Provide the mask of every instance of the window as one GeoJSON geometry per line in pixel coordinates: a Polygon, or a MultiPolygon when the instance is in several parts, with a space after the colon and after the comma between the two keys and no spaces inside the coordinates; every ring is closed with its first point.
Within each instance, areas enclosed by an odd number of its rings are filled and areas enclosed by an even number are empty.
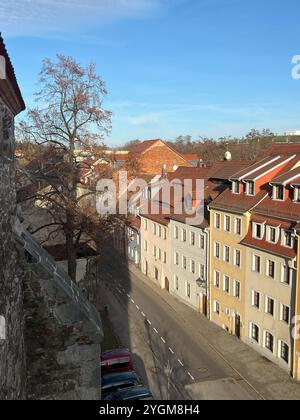
{"type": "Polygon", "coordinates": [[[165,241],[167,233],[166,228],[163,228],[163,238],[165,241]]]}
{"type": "Polygon", "coordinates": [[[230,292],[230,278],[228,276],[224,275],[223,285],[223,289],[225,293],[229,294],[230,292]]]}
{"type": "Polygon", "coordinates": [[[287,285],[290,285],[293,277],[294,270],[291,268],[285,265],[282,265],[282,278],[281,282],[287,285]]]}
{"type": "Polygon", "coordinates": [[[284,200],[284,190],[285,192],[284,186],[280,185],[275,185],[277,186],[273,186],[273,199],[276,200],[284,200]]]}
{"type": "Polygon", "coordinates": [[[258,344],[259,342],[259,332],[260,332],[259,328],[256,324],[252,323],[250,325],[250,338],[257,342],[258,344]]]}
{"type": "Polygon", "coordinates": [[[280,307],[280,320],[288,324],[290,323],[290,308],[288,306],[281,304],[280,307]]]}
{"type": "Polygon", "coordinates": [[[265,348],[266,348],[272,352],[273,354],[274,348],[274,339],[273,335],[269,332],[265,332],[265,348]]]}
{"type": "Polygon", "coordinates": [[[215,301],[214,302],[214,312],[218,315],[220,315],[220,306],[219,302],[215,301]]]}
{"type": "Polygon", "coordinates": [[[220,272],[216,271],[214,273],[214,287],[218,288],[219,290],[220,286],[220,272]]]}
{"type": "Polygon", "coordinates": [[[174,287],[177,292],[179,289],[179,281],[178,276],[174,276],[174,287]]]}
{"type": "Polygon", "coordinates": [[[146,240],[144,240],[144,251],[147,252],[148,246],[148,244],[146,240]]]}
{"type": "Polygon", "coordinates": [[[261,260],[260,256],[254,255],[253,254],[252,269],[253,271],[257,273],[260,273],[261,271],[261,260]]]}
{"type": "Polygon", "coordinates": [[[186,285],[186,296],[189,298],[191,298],[191,287],[190,283],[187,282],[186,285]]]}
{"type": "Polygon", "coordinates": [[[294,202],[295,202],[299,203],[300,201],[300,187],[298,186],[296,187],[294,187],[294,202]]]}
{"type": "Polygon", "coordinates": [[[275,305],[274,299],[267,297],[266,298],[266,305],[265,312],[270,315],[274,317],[275,305]]]}
{"type": "Polygon", "coordinates": [[[184,229],[182,229],[182,241],[185,242],[186,242],[186,230],[184,229]]]}
{"type": "Polygon", "coordinates": [[[231,220],[230,216],[225,216],[224,221],[224,229],[226,232],[230,232],[231,226],[231,220]]]}
{"type": "Polygon", "coordinates": [[[180,254],[176,253],[174,255],[174,264],[178,266],[179,266],[179,255],[180,254]]]}
{"type": "Polygon", "coordinates": [[[240,181],[233,181],[232,184],[232,190],[234,194],[240,194],[240,181]]]}
{"type": "Polygon", "coordinates": [[[264,225],[256,223],[253,223],[253,237],[257,239],[262,239],[264,235],[264,225]]]}
{"type": "Polygon", "coordinates": [[[275,262],[270,260],[267,260],[266,275],[271,278],[274,279],[275,277],[275,262]]]}
{"type": "Polygon", "coordinates": [[[240,250],[236,250],[234,251],[235,257],[234,256],[235,261],[234,262],[235,266],[240,268],[241,266],[241,252],[240,250]]]}
{"type": "Polygon", "coordinates": [[[148,224],[146,219],[145,218],[143,222],[144,228],[144,230],[147,230],[148,224]]]}
{"type": "Polygon", "coordinates": [[[190,270],[192,274],[195,274],[195,262],[196,261],[192,260],[190,262],[190,270]]]}
{"type": "Polygon", "coordinates": [[[239,281],[234,281],[234,292],[233,290],[234,297],[238,298],[239,300],[240,298],[241,290],[241,286],[239,281]]]}
{"type": "Polygon", "coordinates": [[[161,250],[159,247],[158,252],[158,259],[161,260],[161,250]]]}
{"type": "Polygon", "coordinates": [[[214,226],[216,229],[220,229],[220,220],[221,222],[220,214],[216,213],[218,214],[215,214],[215,221],[214,226]]]}
{"type": "Polygon", "coordinates": [[[279,347],[280,355],[279,353],[280,358],[286,362],[287,363],[289,363],[289,346],[284,342],[280,340],[279,343],[279,347]]]}
{"type": "Polygon", "coordinates": [[[175,226],[174,229],[174,238],[177,239],[179,238],[179,230],[177,226],[175,226]]]}
{"type": "Polygon", "coordinates": [[[242,234],[242,220],[240,218],[236,218],[235,221],[235,234],[240,235],[242,234]]]}
{"type": "Polygon", "coordinates": [[[226,246],[224,246],[224,262],[225,262],[229,263],[230,261],[230,247],[226,246]]]}
{"type": "Polygon", "coordinates": [[[186,270],[187,266],[187,260],[185,256],[183,256],[182,259],[182,268],[186,270]]]}
{"type": "Polygon", "coordinates": [[[250,181],[246,182],[246,194],[249,195],[254,196],[255,194],[255,182],[253,181],[250,181]]]}
{"type": "Polygon", "coordinates": [[[200,247],[201,249],[205,249],[205,240],[204,235],[200,235],[200,240],[199,238],[200,242],[200,247]]]}
{"type": "Polygon", "coordinates": [[[258,309],[260,308],[260,293],[256,291],[253,291],[252,294],[252,306],[258,309]]]}
{"type": "Polygon", "coordinates": [[[156,246],[153,246],[153,256],[156,257],[156,246]]]}
{"type": "Polygon", "coordinates": [[[161,237],[162,229],[160,225],[158,225],[158,236],[161,237]]]}
{"type": "Polygon", "coordinates": [[[166,265],[167,259],[166,252],[163,252],[163,263],[165,263],[166,265]]]}
{"type": "Polygon", "coordinates": [[[268,227],[268,241],[272,243],[276,243],[278,239],[277,236],[278,238],[278,229],[277,229],[273,227],[268,227]]]}
{"type": "Polygon", "coordinates": [[[156,228],[157,228],[155,223],[153,223],[153,227],[152,231],[155,236],[156,234],[156,228]]]}
{"type": "Polygon", "coordinates": [[[292,248],[293,246],[293,236],[292,232],[285,230],[283,233],[283,245],[286,247],[292,248]]]}
{"type": "Polygon", "coordinates": [[[190,234],[190,245],[194,246],[195,244],[195,234],[196,233],[192,232],[190,234]]]}
{"type": "Polygon", "coordinates": [[[217,242],[215,242],[214,245],[214,254],[215,258],[220,259],[220,244],[217,242]]]}
{"type": "Polygon", "coordinates": [[[205,266],[202,264],[200,264],[199,273],[201,279],[204,280],[205,278],[205,266]]]}

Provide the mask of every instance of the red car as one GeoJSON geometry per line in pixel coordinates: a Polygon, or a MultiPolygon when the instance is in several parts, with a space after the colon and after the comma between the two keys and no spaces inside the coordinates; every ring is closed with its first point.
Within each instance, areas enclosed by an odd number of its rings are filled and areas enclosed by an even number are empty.
{"type": "Polygon", "coordinates": [[[108,373],[130,371],[134,370],[133,365],[133,360],[132,353],[127,349],[117,349],[113,350],[107,351],[101,354],[101,369],[102,373],[108,373]]]}

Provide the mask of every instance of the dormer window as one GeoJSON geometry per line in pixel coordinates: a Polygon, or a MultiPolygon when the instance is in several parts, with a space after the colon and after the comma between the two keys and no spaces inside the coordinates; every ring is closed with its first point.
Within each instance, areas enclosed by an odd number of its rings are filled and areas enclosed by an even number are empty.
{"type": "Polygon", "coordinates": [[[273,187],[273,198],[274,200],[278,200],[283,201],[284,199],[284,186],[280,185],[276,185],[274,186],[273,187]]]}
{"type": "Polygon", "coordinates": [[[283,244],[285,247],[292,248],[294,245],[294,237],[291,231],[285,230],[283,232],[283,244]]]}
{"type": "Polygon", "coordinates": [[[247,181],[246,184],[246,194],[252,196],[256,195],[255,194],[255,182],[253,181],[247,181]]]}
{"type": "Polygon", "coordinates": [[[294,188],[294,202],[299,203],[300,203],[300,187],[298,186],[294,188]]]}
{"type": "Polygon", "coordinates": [[[277,243],[278,239],[279,234],[278,236],[279,231],[278,228],[272,227],[268,227],[267,234],[267,240],[271,243],[277,243]]]}
{"type": "Polygon", "coordinates": [[[234,194],[240,194],[240,192],[241,186],[240,181],[233,181],[232,184],[232,190],[234,194]]]}
{"type": "Polygon", "coordinates": [[[264,225],[262,224],[257,223],[253,223],[253,237],[257,239],[262,239],[264,235],[264,225]]]}

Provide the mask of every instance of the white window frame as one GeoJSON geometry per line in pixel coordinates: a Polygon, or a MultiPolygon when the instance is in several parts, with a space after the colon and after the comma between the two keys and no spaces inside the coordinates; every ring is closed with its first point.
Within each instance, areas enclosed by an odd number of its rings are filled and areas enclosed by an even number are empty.
{"type": "Polygon", "coordinates": [[[294,269],[290,267],[289,266],[289,265],[281,263],[281,284],[285,285],[286,286],[291,287],[293,282],[294,274],[294,269]],[[288,277],[289,282],[287,282],[284,280],[286,277],[286,272],[288,277]]]}
{"type": "Polygon", "coordinates": [[[213,304],[214,312],[215,314],[219,316],[220,316],[221,312],[221,307],[220,303],[216,300],[214,300],[214,306],[213,304]],[[218,307],[218,312],[217,310],[218,307]]]}
{"type": "Polygon", "coordinates": [[[276,271],[277,273],[276,266],[276,262],[274,260],[268,259],[266,261],[266,277],[271,278],[269,279],[274,279],[275,281],[276,277],[276,271]],[[271,263],[272,264],[274,264],[274,273],[273,278],[271,275],[270,277],[269,271],[271,263]]]}
{"type": "Polygon", "coordinates": [[[187,234],[186,229],[182,228],[181,233],[181,238],[182,242],[186,243],[187,238],[187,234]]]}
{"type": "Polygon", "coordinates": [[[259,223],[253,222],[252,234],[253,238],[254,238],[258,240],[263,240],[265,233],[265,224],[263,223],[259,223]],[[257,231],[259,226],[261,227],[261,236],[260,238],[257,234],[257,231]]]}
{"type": "Polygon", "coordinates": [[[184,256],[182,256],[182,269],[187,270],[187,258],[184,256]]]}
{"type": "Polygon", "coordinates": [[[284,201],[285,197],[285,187],[282,185],[273,185],[272,195],[272,199],[275,201],[280,201],[280,202],[284,201]],[[278,193],[279,189],[282,189],[283,191],[283,198],[278,198],[278,193]]]}
{"type": "Polygon", "coordinates": [[[246,186],[245,191],[246,195],[251,196],[255,196],[255,193],[256,185],[255,181],[246,181],[245,184],[246,186]],[[253,184],[253,194],[250,190],[250,185],[252,186],[253,184]]]}
{"type": "Polygon", "coordinates": [[[163,226],[162,232],[162,236],[165,241],[167,237],[167,229],[164,227],[163,226]]]}
{"type": "Polygon", "coordinates": [[[223,292],[229,295],[231,290],[230,284],[231,282],[230,276],[224,274],[223,277],[223,292]],[[228,278],[228,292],[226,289],[226,281],[228,278]]]}
{"type": "Polygon", "coordinates": [[[278,342],[278,358],[282,361],[289,365],[290,363],[291,356],[290,353],[291,348],[288,343],[281,339],[279,339],[278,342]],[[287,346],[288,350],[288,361],[282,358],[281,350],[282,346],[283,345],[287,346]]]}
{"type": "Polygon", "coordinates": [[[224,232],[230,233],[231,231],[231,217],[228,215],[224,215],[224,227],[223,225],[224,229],[224,232]],[[227,228],[227,222],[229,219],[229,231],[227,228]]]}
{"type": "Polygon", "coordinates": [[[166,264],[167,262],[167,255],[165,251],[163,251],[163,263],[166,264]]]}
{"type": "Polygon", "coordinates": [[[203,250],[205,249],[205,235],[201,234],[199,236],[199,248],[203,250]],[[203,248],[202,245],[202,240],[203,242],[203,248]]]}
{"type": "Polygon", "coordinates": [[[175,252],[174,255],[174,265],[179,266],[179,256],[178,252],[175,252]]]}
{"type": "Polygon", "coordinates": [[[275,318],[276,314],[276,301],[273,297],[269,296],[266,295],[265,298],[265,314],[269,315],[271,317],[275,318]],[[268,300],[272,300],[274,304],[273,307],[273,313],[274,311],[273,315],[268,312],[268,300]]]}
{"type": "Polygon", "coordinates": [[[229,263],[230,265],[231,255],[231,251],[230,246],[226,245],[224,245],[223,248],[223,260],[225,263],[229,263]],[[226,260],[227,254],[227,249],[228,251],[228,261],[226,260]]]}
{"type": "Polygon", "coordinates": [[[218,289],[220,289],[221,285],[221,274],[218,270],[214,270],[214,287],[218,289]],[[217,277],[218,275],[218,280],[219,284],[217,286],[217,277]]]}
{"type": "Polygon", "coordinates": [[[260,333],[261,331],[260,326],[253,322],[250,322],[249,325],[249,338],[255,342],[255,343],[260,344],[260,333]],[[252,334],[253,330],[253,328],[254,326],[258,328],[258,340],[257,342],[255,338],[254,338],[252,334]]]}
{"type": "Polygon", "coordinates": [[[179,230],[178,226],[174,226],[174,239],[178,240],[179,238],[179,230]]]}
{"type": "Polygon", "coordinates": [[[236,298],[240,300],[241,298],[241,282],[237,280],[234,280],[233,285],[233,296],[236,298]],[[236,291],[237,284],[239,284],[239,296],[237,296],[236,291]]]}
{"type": "Polygon", "coordinates": [[[148,227],[148,223],[147,219],[143,219],[143,223],[144,229],[146,232],[148,227]]]}
{"type": "Polygon", "coordinates": [[[152,229],[153,236],[154,235],[156,235],[157,229],[156,223],[153,222],[152,229]]]}
{"type": "Polygon", "coordinates": [[[272,244],[276,244],[278,242],[280,234],[280,229],[272,226],[267,226],[267,241],[272,244]],[[274,230],[275,232],[275,241],[272,241],[271,238],[271,231],[274,230]]]}
{"type": "Polygon", "coordinates": [[[280,302],[280,321],[287,325],[290,325],[291,323],[291,309],[289,305],[286,305],[280,302]],[[289,312],[289,319],[287,323],[286,320],[283,319],[283,310],[285,307],[288,308],[289,312]]]}
{"type": "Polygon", "coordinates": [[[241,192],[241,182],[238,180],[233,180],[232,183],[232,190],[233,194],[239,195],[241,192]],[[238,185],[238,189],[236,188],[238,185]]]}
{"type": "Polygon", "coordinates": [[[174,275],[174,290],[177,291],[179,290],[179,279],[177,275],[174,275]]]}
{"type": "Polygon", "coordinates": [[[215,213],[214,216],[214,228],[216,229],[220,229],[221,227],[221,214],[219,213],[215,213]],[[218,227],[217,220],[219,220],[219,225],[218,227]]]}
{"type": "Polygon", "coordinates": [[[196,272],[196,264],[194,260],[192,258],[190,261],[190,272],[191,274],[195,274],[196,272]]]}
{"type": "Polygon", "coordinates": [[[205,265],[201,263],[199,263],[199,277],[201,280],[205,280],[205,265]],[[203,274],[202,276],[202,272],[203,270],[203,274]]]}
{"type": "Polygon", "coordinates": [[[300,187],[298,186],[294,186],[294,191],[293,202],[296,203],[300,203],[300,187]]]}
{"type": "Polygon", "coordinates": [[[195,232],[191,231],[190,234],[190,244],[191,246],[195,246],[196,242],[196,236],[195,232]],[[192,239],[193,237],[193,241],[192,239]]]}
{"type": "Polygon", "coordinates": [[[271,352],[273,355],[275,350],[275,346],[276,340],[274,334],[270,331],[268,330],[264,330],[263,333],[263,347],[267,350],[271,352]],[[273,351],[269,349],[266,345],[267,338],[267,334],[270,334],[273,338],[273,351]]]}
{"type": "Polygon", "coordinates": [[[240,249],[234,249],[234,266],[238,268],[241,268],[242,264],[242,253],[240,249]],[[238,266],[237,261],[237,256],[239,252],[240,258],[240,263],[238,266]]]}
{"type": "Polygon", "coordinates": [[[252,292],[252,299],[251,304],[252,308],[256,308],[254,309],[260,310],[261,306],[261,293],[258,291],[253,289],[252,292]],[[258,294],[259,296],[259,305],[258,308],[255,304],[255,295],[258,294]]]}
{"type": "Polygon", "coordinates": [[[242,236],[243,227],[242,226],[242,219],[238,217],[235,218],[234,230],[236,235],[242,236]],[[238,231],[237,226],[238,224],[238,220],[240,223],[240,234],[238,231]]]}
{"type": "Polygon", "coordinates": [[[285,248],[292,249],[294,248],[295,244],[295,238],[294,234],[290,231],[286,229],[282,229],[282,244],[285,248]],[[291,246],[287,245],[286,238],[286,233],[289,233],[291,236],[291,246]]]}
{"type": "Polygon", "coordinates": [[[262,257],[256,254],[252,254],[252,272],[259,274],[261,274],[262,266],[262,257]],[[260,262],[260,267],[259,272],[256,268],[256,258],[259,258],[260,262]]]}
{"type": "Polygon", "coordinates": [[[219,242],[217,241],[215,241],[214,244],[214,258],[218,259],[219,261],[221,257],[221,246],[219,242]],[[217,246],[219,249],[219,256],[217,256],[217,246]]]}
{"type": "Polygon", "coordinates": [[[156,257],[157,253],[156,250],[157,252],[156,246],[153,246],[153,257],[157,258],[156,257]]]}

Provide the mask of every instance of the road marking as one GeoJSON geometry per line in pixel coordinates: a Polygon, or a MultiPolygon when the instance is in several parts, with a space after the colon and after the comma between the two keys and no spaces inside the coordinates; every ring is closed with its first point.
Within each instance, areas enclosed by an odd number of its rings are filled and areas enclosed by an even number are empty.
{"type": "Polygon", "coordinates": [[[156,328],[153,328],[154,331],[157,335],[158,333],[158,332],[156,328]]]}
{"type": "Polygon", "coordinates": [[[195,381],[195,378],[190,374],[192,373],[188,372],[189,377],[194,381],[195,381]]]}
{"type": "Polygon", "coordinates": [[[141,312],[141,314],[143,317],[147,317],[146,316],[144,312],[141,312]]]}
{"type": "Polygon", "coordinates": [[[150,325],[152,325],[151,321],[148,319],[147,318],[147,323],[150,325]]]}
{"type": "Polygon", "coordinates": [[[128,298],[132,298],[131,297],[128,293],[127,296],[128,298]]]}
{"type": "Polygon", "coordinates": [[[140,308],[137,304],[136,306],[136,307],[139,312],[140,308]]]}
{"type": "Polygon", "coordinates": [[[169,351],[170,351],[173,356],[175,353],[172,349],[172,348],[169,347],[169,351]]]}
{"type": "Polygon", "coordinates": [[[135,302],[132,298],[131,301],[134,305],[135,303],[135,302]]]}
{"type": "Polygon", "coordinates": [[[183,367],[184,367],[184,365],[180,359],[178,359],[179,364],[183,367]]]}
{"type": "Polygon", "coordinates": [[[162,337],[161,336],[161,340],[165,345],[166,343],[166,342],[164,338],[162,337]]]}

